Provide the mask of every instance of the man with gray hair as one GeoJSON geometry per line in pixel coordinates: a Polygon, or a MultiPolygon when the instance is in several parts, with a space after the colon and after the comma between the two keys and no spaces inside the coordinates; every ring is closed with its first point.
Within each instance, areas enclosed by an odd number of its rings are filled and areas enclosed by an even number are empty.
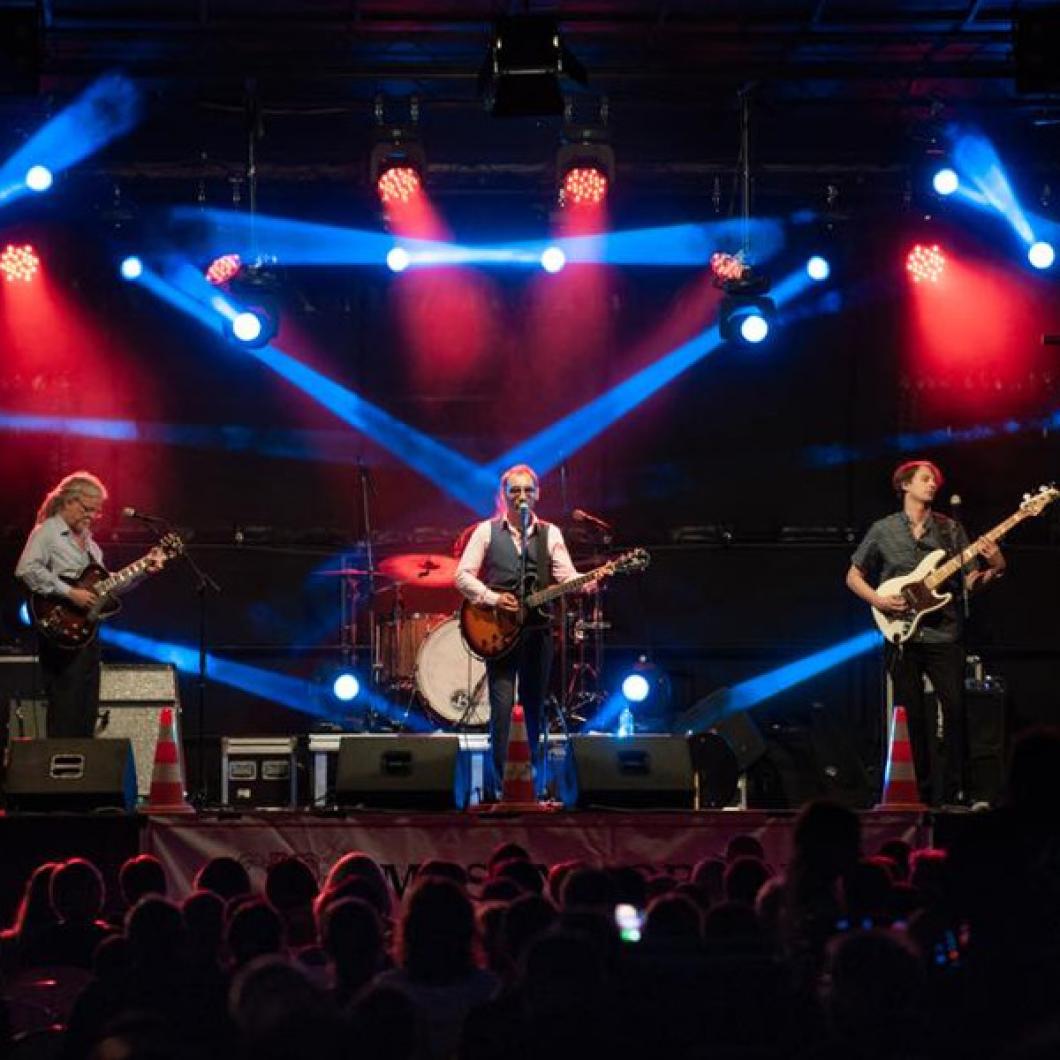
{"type": "MultiPolygon", "coordinates": [[[[91,527],[100,517],[108,492],[98,477],[88,471],[78,471],[63,478],[46,496],[38,511],[36,524],[30,533],[14,573],[32,593],[63,597],[73,606],[87,611],[98,599],[91,590],[71,585],[91,563],[102,565],[102,551],[92,536],[91,527]]],[[[86,645],[73,649],[60,647],[39,635],[39,658],[48,705],[48,735],[52,737],[92,737],[98,704],[100,647],[98,638],[92,637],[86,645]]]]}

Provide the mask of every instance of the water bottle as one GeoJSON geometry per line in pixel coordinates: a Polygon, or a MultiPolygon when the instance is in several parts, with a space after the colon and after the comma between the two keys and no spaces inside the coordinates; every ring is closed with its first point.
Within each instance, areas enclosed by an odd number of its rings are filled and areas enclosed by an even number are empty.
{"type": "Polygon", "coordinates": [[[627,704],[619,715],[617,732],[617,736],[621,738],[630,737],[634,734],[634,719],[633,712],[627,704]]]}

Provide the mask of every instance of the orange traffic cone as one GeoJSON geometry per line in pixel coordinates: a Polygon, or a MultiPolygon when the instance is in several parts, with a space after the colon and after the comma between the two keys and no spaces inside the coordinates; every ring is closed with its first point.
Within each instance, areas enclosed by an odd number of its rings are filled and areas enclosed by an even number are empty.
{"type": "Polygon", "coordinates": [[[174,814],[195,812],[185,798],[181,753],[174,734],[174,717],[172,708],[165,708],[160,712],[159,735],[156,746],[149,800],[146,809],[147,814],[174,814]]]}
{"type": "Polygon", "coordinates": [[[881,800],[875,809],[882,810],[921,810],[925,808],[920,798],[910,740],[908,732],[905,706],[895,705],[894,710],[881,800]]]}
{"type": "Polygon", "coordinates": [[[508,750],[504,774],[501,801],[495,804],[476,807],[482,812],[527,812],[550,811],[559,808],[561,804],[537,801],[534,796],[534,785],[531,752],[528,741],[523,706],[515,703],[512,713],[508,750]]]}

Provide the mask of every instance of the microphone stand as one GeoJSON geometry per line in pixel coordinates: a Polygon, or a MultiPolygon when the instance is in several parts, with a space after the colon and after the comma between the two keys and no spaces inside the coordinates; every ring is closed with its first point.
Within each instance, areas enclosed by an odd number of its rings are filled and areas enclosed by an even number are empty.
{"type": "MultiPolygon", "coordinates": [[[[970,616],[968,581],[964,562],[959,566],[963,616],[966,624],[970,616]]],[[[958,518],[961,506],[961,500],[955,495],[951,500],[950,505],[953,512],[955,525],[953,529],[953,536],[955,552],[960,553],[958,529],[960,524],[958,518]]]]}
{"type": "MultiPolygon", "coordinates": [[[[369,608],[375,594],[375,571],[370,498],[374,491],[369,470],[362,459],[358,457],[358,468],[361,494],[362,524],[368,590],[369,608]]],[[[379,657],[378,632],[370,621],[369,638],[371,685],[380,684],[382,666],[379,657]]],[[[355,655],[357,620],[357,601],[355,591],[352,595],[349,616],[349,632],[343,654],[355,655]]],[[[374,696],[370,696],[365,717],[366,732],[373,732],[375,725],[374,696]]]]}
{"type": "MultiPolygon", "coordinates": [[[[222,592],[219,584],[200,566],[186,546],[180,554],[194,575],[196,596],[198,601],[198,662],[196,680],[197,724],[196,746],[197,754],[196,787],[191,796],[191,802],[196,809],[202,809],[208,804],[205,774],[205,732],[207,673],[207,611],[206,596],[208,591],[218,595],[222,592]]],[[[170,529],[170,524],[164,519],[153,518],[146,520],[159,540],[170,529]]]]}
{"type": "Polygon", "coordinates": [[[198,642],[198,667],[196,681],[197,707],[197,777],[196,790],[192,796],[192,804],[198,809],[204,808],[208,803],[205,776],[205,731],[207,676],[207,591],[220,595],[221,589],[217,582],[200,567],[189,551],[185,549],[183,555],[195,578],[195,590],[198,600],[199,619],[198,642]]]}

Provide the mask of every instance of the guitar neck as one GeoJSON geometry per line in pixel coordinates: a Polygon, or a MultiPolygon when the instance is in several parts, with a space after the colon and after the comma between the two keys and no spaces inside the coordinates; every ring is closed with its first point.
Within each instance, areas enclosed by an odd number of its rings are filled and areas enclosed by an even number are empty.
{"type": "Polygon", "coordinates": [[[980,541],[985,538],[995,543],[1032,513],[1019,510],[987,532],[960,552],[952,557],[923,580],[929,589],[933,589],[944,583],[966,564],[978,556],[981,551],[980,541]]]}
{"type": "Polygon", "coordinates": [[[149,557],[146,555],[137,560],[97,583],[92,589],[100,596],[124,587],[148,570],[149,557]]]}
{"type": "Polygon", "coordinates": [[[611,564],[605,564],[587,573],[529,595],[526,600],[526,606],[532,609],[540,607],[568,593],[577,591],[593,580],[611,572],[611,564]]]}

